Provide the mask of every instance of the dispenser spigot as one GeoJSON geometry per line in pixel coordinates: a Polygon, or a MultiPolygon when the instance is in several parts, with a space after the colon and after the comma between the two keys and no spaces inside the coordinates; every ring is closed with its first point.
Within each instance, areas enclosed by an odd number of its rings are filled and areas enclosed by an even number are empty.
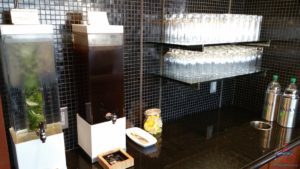
{"type": "Polygon", "coordinates": [[[117,120],[117,115],[114,113],[112,113],[108,112],[107,114],[106,112],[105,118],[108,120],[112,120],[112,122],[114,125],[117,120]]]}
{"type": "Polygon", "coordinates": [[[45,143],[47,136],[46,135],[45,126],[45,122],[41,122],[39,125],[39,129],[38,134],[40,138],[40,140],[43,142],[41,143],[45,143]]]}

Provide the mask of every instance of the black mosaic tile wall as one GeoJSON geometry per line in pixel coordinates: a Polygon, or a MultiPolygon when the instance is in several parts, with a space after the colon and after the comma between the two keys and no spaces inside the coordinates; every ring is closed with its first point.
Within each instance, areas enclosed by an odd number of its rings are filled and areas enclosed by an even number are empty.
{"type": "MultiPolygon", "coordinates": [[[[143,78],[142,85],[142,99],[140,103],[142,107],[141,108],[142,113],[140,113],[140,119],[141,125],[143,121],[143,113],[146,109],[156,107],[161,107],[161,79],[151,74],[151,73],[160,71],[160,61],[162,53],[162,49],[156,46],[151,45],[146,43],[143,43],[142,67],[143,75],[142,80],[143,78]]],[[[163,1],[149,0],[143,0],[143,42],[154,41],[159,41],[162,35],[161,18],[163,17],[162,13],[164,9],[163,6],[164,6],[163,1]]]]}
{"type": "MultiPolygon", "coordinates": [[[[162,108],[162,116],[164,121],[175,119],[190,114],[218,108],[221,100],[221,105],[226,106],[234,104],[258,110],[261,108],[265,87],[273,72],[279,72],[281,85],[286,86],[290,75],[294,74],[299,78],[299,28],[299,5],[297,0],[284,1],[258,0],[179,0],[115,0],[85,0],[81,1],[73,0],[33,0],[29,1],[19,0],[19,8],[39,8],[41,23],[46,24],[52,24],[54,28],[56,65],[59,81],[60,103],[62,107],[67,106],[69,111],[69,128],[64,130],[66,150],[77,148],[76,114],[79,110],[77,105],[79,96],[77,95],[78,83],[82,78],[77,70],[80,65],[76,60],[72,47],[70,23],[79,23],[80,17],[73,17],[77,13],[82,13],[83,20],[86,20],[86,12],[90,10],[95,11],[107,11],[110,23],[124,25],[124,46],[125,110],[129,125],[141,126],[143,120],[143,113],[147,108],[158,107],[162,108]],[[160,40],[161,32],[160,22],[164,14],[178,13],[180,12],[233,13],[242,13],[264,15],[262,38],[270,39],[276,39],[270,48],[266,48],[263,58],[263,67],[271,69],[267,77],[257,76],[249,76],[235,79],[231,79],[217,82],[217,93],[209,94],[209,83],[202,83],[198,89],[172,81],[159,78],[150,73],[161,70],[160,59],[163,51],[161,47],[148,44],[143,42],[150,40],[160,40]]],[[[0,5],[0,23],[9,23],[6,12],[15,6],[11,0],[1,0],[0,5]]],[[[9,119],[7,113],[4,118],[9,119]]],[[[10,124],[6,123],[7,129],[10,124]]]]}
{"type": "MultiPolygon", "coordinates": [[[[87,11],[106,11],[108,14],[110,24],[117,25],[124,25],[124,33],[125,45],[124,49],[125,103],[126,114],[133,124],[139,123],[139,118],[135,118],[135,114],[140,113],[139,105],[140,93],[139,95],[140,77],[140,49],[139,45],[140,39],[140,34],[141,2],[138,0],[124,1],[126,0],[91,0],[81,1],[73,0],[69,1],[55,0],[35,0],[27,1],[19,0],[19,8],[24,9],[39,9],[40,20],[42,24],[52,24],[54,28],[55,60],[59,83],[60,102],[60,106],[63,107],[67,106],[69,114],[69,128],[64,130],[66,151],[77,147],[76,114],[79,110],[77,105],[79,97],[77,93],[78,87],[78,83],[83,78],[80,73],[80,63],[78,63],[73,51],[71,25],[73,23],[80,23],[81,18],[86,21],[87,11]],[[82,13],[82,17],[78,15],[82,13]]],[[[4,0],[0,2],[0,23],[5,24],[9,23],[10,21],[8,13],[11,8],[14,8],[14,2],[9,0],[4,0]]],[[[6,112],[5,116],[7,130],[10,126],[9,121],[9,116],[6,112]]],[[[5,96],[4,97],[4,107],[6,107],[5,96]]],[[[1,92],[5,95],[5,91],[1,92]]],[[[2,89],[3,87],[3,80],[2,82],[2,89]]]]}
{"type": "MultiPolygon", "coordinates": [[[[220,81],[217,82],[217,92],[210,95],[210,83],[206,83],[200,84],[200,87],[196,89],[190,86],[167,80],[163,79],[161,82],[161,86],[160,103],[162,111],[162,116],[164,120],[172,120],[187,115],[215,109],[219,108],[220,100],[220,96],[222,96],[222,100],[221,105],[224,106],[231,105],[233,100],[234,88],[234,80],[226,80],[222,82],[220,81]]],[[[190,13],[228,13],[230,8],[229,5],[231,4],[226,0],[216,1],[204,0],[206,1],[187,0],[183,1],[175,0],[166,0],[164,5],[165,9],[164,8],[163,14],[170,14],[183,12],[190,13]]]]}
{"type": "Polygon", "coordinates": [[[290,78],[291,76],[295,76],[298,80],[297,84],[299,87],[300,69],[300,2],[297,0],[282,1],[266,0],[245,0],[244,13],[247,14],[263,15],[263,22],[262,26],[261,39],[268,39],[272,40],[271,47],[265,48],[263,56],[263,68],[268,69],[269,70],[266,77],[252,76],[245,78],[241,78],[237,80],[235,95],[235,104],[258,111],[262,110],[264,95],[267,85],[271,80],[273,74],[279,74],[279,82],[283,89],[289,84],[290,78]]]}

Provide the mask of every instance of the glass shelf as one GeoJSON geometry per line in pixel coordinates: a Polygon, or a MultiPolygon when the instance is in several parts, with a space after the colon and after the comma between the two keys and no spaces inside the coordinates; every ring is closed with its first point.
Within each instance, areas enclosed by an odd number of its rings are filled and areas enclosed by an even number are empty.
{"type": "Polygon", "coordinates": [[[198,85],[201,83],[207,82],[216,81],[233,78],[236,77],[240,77],[250,75],[260,75],[258,74],[266,75],[267,70],[259,70],[254,72],[242,74],[236,74],[220,77],[208,77],[204,78],[198,77],[187,77],[177,76],[177,77],[170,75],[166,74],[152,73],[150,73],[156,76],[158,76],[165,79],[171,80],[185,84],[190,85],[198,85]]]}
{"type": "Polygon", "coordinates": [[[261,40],[263,41],[247,42],[242,42],[226,43],[208,44],[190,44],[176,43],[158,42],[154,42],[149,41],[144,43],[158,45],[169,48],[183,49],[185,50],[202,51],[203,51],[206,46],[210,46],[225,45],[241,45],[250,46],[265,47],[269,47],[271,43],[271,40],[261,40]]]}

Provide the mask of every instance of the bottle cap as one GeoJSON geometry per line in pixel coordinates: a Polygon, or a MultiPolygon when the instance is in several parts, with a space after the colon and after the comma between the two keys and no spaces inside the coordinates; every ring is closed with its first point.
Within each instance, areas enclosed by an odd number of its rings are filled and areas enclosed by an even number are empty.
{"type": "Polygon", "coordinates": [[[296,78],[292,78],[290,79],[290,83],[291,83],[295,84],[296,82],[296,78]]]}
{"type": "Polygon", "coordinates": [[[273,75],[273,80],[276,81],[277,81],[279,77],[277,76],[279,75],[273,75]]]}

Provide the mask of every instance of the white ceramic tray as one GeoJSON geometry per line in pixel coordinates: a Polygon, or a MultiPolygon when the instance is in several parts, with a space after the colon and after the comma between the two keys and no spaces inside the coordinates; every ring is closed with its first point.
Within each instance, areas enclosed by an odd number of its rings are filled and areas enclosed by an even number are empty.
{"type": "Polygon", "coordinates": [[[157,139],[153,136],[144,130],[140,128],[136,127],[134,127],[126,129],[126,135],[133,141],[137,144],[143,147],[148,147],[154,145],[157,141],[157,139]]]}

